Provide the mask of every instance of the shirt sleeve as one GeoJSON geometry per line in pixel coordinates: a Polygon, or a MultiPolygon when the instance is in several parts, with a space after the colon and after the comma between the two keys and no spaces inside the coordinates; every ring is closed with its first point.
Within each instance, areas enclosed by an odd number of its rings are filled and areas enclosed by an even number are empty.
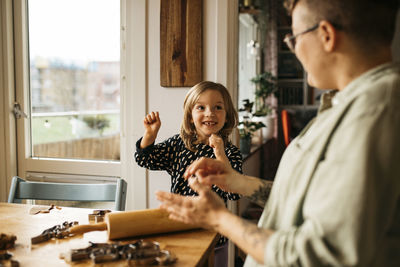
{"type": "Polygon", "coordinates": [[[136,151],[134,155],[136,163],[140,166],[152,170],[165,170],[169,172],[171,168],[172,160],[174,149],[176,145],[176,138],[172,137],[162,142],[157,144],[153,143],[145,148],[140,148],[141,138],[136,142],[136,151]]]}
{"type": "MultiPolygon", "coordinates": [[[[235,146],[230,144],[225,150],[226,155],[233,169],[240,173],[242,173],[242,162],[243,164],[242,156],[239,149],[235,146]]],[[[240,199],[241,196],[238,194],[227,192],[224,191],[217,187],[213,186],[216,192],[225,200],[236,200],[240,199]]]]}
{"type": "Polygon", "coordinates": [[[264,261],[267,266],[371,266],[381,248],[388,250],[387,245],[395,242],[399,243],[399,224],[395,218],[399,216],[400,182],[400,138],[400,112],[387,110],[381,106],[367,113],[347,119],[335,130],[323,158],[320,159],[303,202],[295,205],[302,205],[302,215],[303,223],[296,227],[290,227],[276,231],[267,242],[264,255],[264,261]]]}

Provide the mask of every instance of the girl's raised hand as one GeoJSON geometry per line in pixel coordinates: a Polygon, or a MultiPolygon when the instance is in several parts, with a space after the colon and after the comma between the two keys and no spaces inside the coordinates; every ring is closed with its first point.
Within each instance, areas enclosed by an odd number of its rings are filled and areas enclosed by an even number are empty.
{"type": "Polygon", "coordinates": [[[145,130],[145,132],[141,141],[140,146],[142,148],[144,148],[152,144],[155,140],[157,136],[159,130],[161,126],[161,121],[159,116],[159,112],[151,112],[145,116],[143,122],[145,130]]]}
{"type": "Polygon", "coordinates": [[[225,152],[223,139],[219,136],[215,134],[212,134],[209,139],[209,145],[214,149],[214,153],[217,159],[225,162],[229,162],[228,158],[226,156],[225,152]]]}
{"type": "Polygon", "coordinates": [[[150,136],[155,138],[156,137],[161,126],[161,121],[159,116],[159,112],[151,112],[145,116],[143,122],[146,133],[144,134],[148,134],[150,136]]]}

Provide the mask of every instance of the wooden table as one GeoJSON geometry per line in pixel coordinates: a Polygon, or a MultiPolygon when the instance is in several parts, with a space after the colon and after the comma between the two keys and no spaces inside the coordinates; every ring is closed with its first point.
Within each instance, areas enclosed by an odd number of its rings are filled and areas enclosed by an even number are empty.
{"type": "MultiPolygon", "coordinates": [[[[18,204],[0,203],[0,233],[17,235],[16,245],[14,249],[7,250],[13,254],[12,260],[18,260],[21,266],[69,266],[69,264],[59,257],[61,253],[67,253],[72,249],[83,248],[89,246],[89,241],[98,243],[111,242],[107,240],[107,235],[106,231],[96,231],[64,239],[55,239],[39,244],[31,245],[31,237],[38,235],[44,230],[67,221],[77,221],[81,224],[88,224],[88,214],[92,213],[93,209],[71,208],[64,207],[60,210],[54,209],[46,214],[29,215],[29,210],[33,207],[32,205],[18,204]]],[[[142,237],[145,240],[159,242],[162,249],[168,250],[175,255],[178,259],[176,263],[170,266],[178,267],[199,266],[213,266],[214,247],[218,240],[218,235],[214,232],[207,230],[200,229],[166,234],[161,234],[142,237]]],[[[120,261],[107,263],[106,266],[128,266],[127,261],[120,261]]],[[[95,266],[91,261],[85,261],[80,263],[74,263],[73,266],[95,266]]],[[[136,241],[139,238],[135,238],[130,241],[136,241]]]]}

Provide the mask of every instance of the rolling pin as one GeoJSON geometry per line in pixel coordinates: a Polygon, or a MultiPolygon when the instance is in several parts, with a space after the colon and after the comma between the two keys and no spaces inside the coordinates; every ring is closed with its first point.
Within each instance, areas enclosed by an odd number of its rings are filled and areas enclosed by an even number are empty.
{"type": "Polygon", "coordinates": [[[180,231],[198,228],[200,227],[175,221],[168,218],[168,214],[166,211],[159,209],[146,209],[148,210],[143,210],[107,213],[105,217],[105,221],[100,223],[83,225],[77,225],[69,228],[69,234],[81,234],[92,231],[100,231],[107,230],[109,240],[139,236],[143,235],[163,233],[180,231]]]}

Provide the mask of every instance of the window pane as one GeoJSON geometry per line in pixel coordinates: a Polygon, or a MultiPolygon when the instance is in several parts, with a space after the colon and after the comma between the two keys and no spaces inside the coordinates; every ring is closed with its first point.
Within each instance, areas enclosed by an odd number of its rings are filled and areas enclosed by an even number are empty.
{"type": "MultiPolygon", "coordinates": [[[[259,46],[257,49],[256,44],[260,45],[258,44],[256,31],[257,33],[258,26],[256,22],[252,16],[246,13],[240,13],[239,16],[239,34],[238,57],[238,107],[243,109],[244,100],[247,99],[251,102],[255,102],[255,84],[251,82],[251,79],[257,75],[258,67],[260,64],[260,57],[257,53],[259,46]]],[[[257,111],[256,110],[254,105],[253,112],[257,111]]]]}
{"type": "Polygon", "coordinates": [[[119,160],[120,154],[119,144],[120,128],[120,1],[116,0],[29,0],[28,10],[29,26],[30,80],[31,108],[31,127],[32,157],[119,160]]]}

